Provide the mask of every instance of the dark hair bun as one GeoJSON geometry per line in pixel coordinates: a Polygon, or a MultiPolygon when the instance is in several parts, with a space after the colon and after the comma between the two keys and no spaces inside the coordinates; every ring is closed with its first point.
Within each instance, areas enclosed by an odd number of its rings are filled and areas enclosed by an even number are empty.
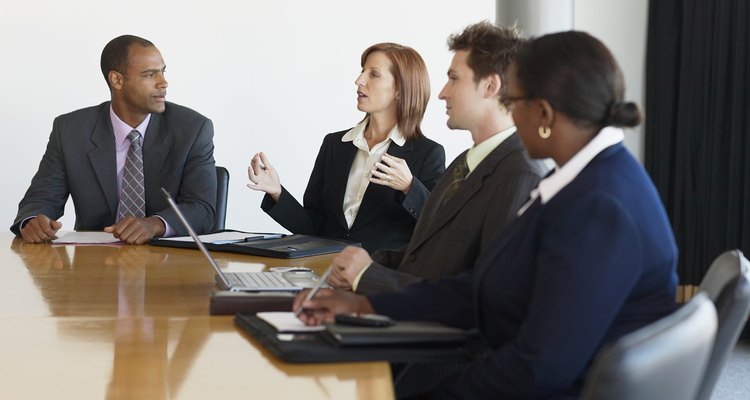
{"type": "Polygon", "coordinates": [[[630,127],[634,127],[640,124],[641,120],[641,114],[637,105],[632,102],[617,102],[610,106],[608,114],[605,120],[605,125],[630,127]]]}

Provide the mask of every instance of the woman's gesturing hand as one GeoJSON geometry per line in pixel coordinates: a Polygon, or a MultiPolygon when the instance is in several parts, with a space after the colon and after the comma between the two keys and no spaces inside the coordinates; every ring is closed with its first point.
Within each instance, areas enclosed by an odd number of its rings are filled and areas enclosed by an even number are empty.
{"type": "Polygon", "coordinates": [[[375,164],[375,168],[371,171],[372,175],[370,179],[371,182],[393,188],[407,194],[410,188],[413,178],[410,170],[405,160],[400,158],[394,157],[386,153],[381,157],[381,161],[375,164]]]}
{"type": "Polygon", "coordinates": [[[247,187],[253,190],[263,191],[271,196],[276,201],[278,201],[281,191],[280,179],[275,169],[274,169],[266,155],[262,152],[261,152],[254,155],[248,168],[248,177],[251,183],[247,184],[247,187]]]}

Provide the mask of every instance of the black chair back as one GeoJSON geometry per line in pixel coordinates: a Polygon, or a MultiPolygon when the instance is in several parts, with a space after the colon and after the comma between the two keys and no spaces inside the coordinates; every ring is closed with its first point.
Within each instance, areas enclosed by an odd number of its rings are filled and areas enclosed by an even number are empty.
{"type": "Polygon", "coordinates": [[[213,232],[225,229],[225,224],[227,208],[229,181],[229,173],[227,169],[220,166],[216,166],[217,182],[217,194],[216,205],[215,222],[211,232],[213,232]]]}
{"type": "Polygon", "coordinates": [[[740,250],[732,250],[722,254],[713,262],[699,286],[699,292],[705,292],[714,303],[718,314],[718,330],[708,366],[696,399],[701,400],[709,400],[715,384],[727,359],[735,345],[740,334],[747,321],[750,310],[750,264],[740,250]]]}
{"type": "Polygon", "coordinates": [[[700,294],[675,312],[655,322],[622,337],[613,344],[602,348],[596,356],[589,370],[581,399],[588,400],[681,400],[692,399],[696,394],[710,355],[717,328],[717,315],[713,304],[705,294],[700,294]]]}

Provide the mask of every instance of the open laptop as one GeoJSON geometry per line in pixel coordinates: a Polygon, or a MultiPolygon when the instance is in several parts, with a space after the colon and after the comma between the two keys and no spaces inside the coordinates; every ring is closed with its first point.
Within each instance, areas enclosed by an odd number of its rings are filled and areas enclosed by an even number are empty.
{"type": "Polygon", "coordinates": [[[313,271],[292,269],[284,272],[257,272],[225,273],[220,268],[182,213],[179,207],[166,190],[161,188],[171,207],[175,212],[200,250],[206,257],[216,273],[215,279],[218,285],[222,290],[260,292],[275,291],[294,292],[313,287],[320,278],[313,271]]]}

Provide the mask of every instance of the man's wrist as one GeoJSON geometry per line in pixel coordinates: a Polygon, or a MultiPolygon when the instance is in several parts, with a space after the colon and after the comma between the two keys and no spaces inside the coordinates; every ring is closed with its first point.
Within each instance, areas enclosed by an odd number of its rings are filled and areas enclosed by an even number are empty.
{"type": "Polygon", "coordinates": [[[364,267],[357,275],[351,283],[353,293],[354,292],[356,292],[358,286],[363,276],[372,264],[371,262],[370,264],[364,267]]]}
{"type": "Polygon", "coordinates": [[[151,227],[151,231],[153,235],[152,237],[162,237],[166,232],[166,223],[160,216],[154,215],[144,219],[149,225],[151,227]]]}
{"type": "Polygon", "coordinates": [[[31,216],[23,219],[20,223],[18,228],[20,232],[32,219],[36,218],[36,216],[35,216],[31,216]]]}

